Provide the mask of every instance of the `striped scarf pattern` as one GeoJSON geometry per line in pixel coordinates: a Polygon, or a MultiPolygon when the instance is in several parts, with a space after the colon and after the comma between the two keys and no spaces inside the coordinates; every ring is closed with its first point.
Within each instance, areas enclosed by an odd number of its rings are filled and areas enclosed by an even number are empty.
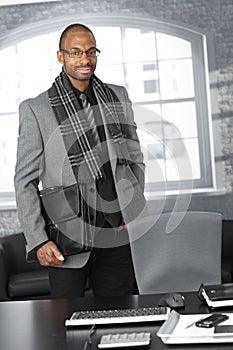
{"type": "MultiPolygon", "coordinates": [[[[95,181],[95,180],[103,177],[101,170],[101,163],[97,152],[93,142],[92,135],[90,131],[90,127],[87,123],[86,117],[73,91],[70,81],[63,70],[55,80],[52,86],[48,91],[50,104],[53,109],[63,137],[69,160],[73,170],[76,180],[78,180],[78,171],[80,166],[84,161],[90,173],[84,178],[87,183],[95,181]]],[[[124,112],[122,106],[114,92],[110,88],[94,75],[92,77],[92,86],[104,110],[106,120],[112,121],[107,124],[110,132],[115,142],[117,142],[123,138],[121,130],[121,126],[119,120],[124,120],[124,112]]]]}

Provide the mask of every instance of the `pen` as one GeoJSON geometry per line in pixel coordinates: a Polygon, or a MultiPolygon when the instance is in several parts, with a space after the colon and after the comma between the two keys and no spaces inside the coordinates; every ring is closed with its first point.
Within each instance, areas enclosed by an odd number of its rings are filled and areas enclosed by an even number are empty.
{"type": "Polygon", "coordinates": [[[192,326],[196,324],[196,322],[201,321],[203,318],[200,319],[195,321],[185,327],[186,329],[191,327],[192,326]]]}

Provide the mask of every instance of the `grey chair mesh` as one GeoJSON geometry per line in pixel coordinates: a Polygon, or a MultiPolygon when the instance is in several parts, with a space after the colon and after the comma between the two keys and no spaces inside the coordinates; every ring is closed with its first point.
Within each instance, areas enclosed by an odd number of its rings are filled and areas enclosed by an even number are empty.
{"type": "Polygon", "coordinates": [[[221,257],[222,235],[222,215],[218,213],[200,212],[190,212],[184,213],[177,213],[182,219],[178,225],[174,224],[169,226],[168,222],[171,217],[171,213],[163,213],[158,216],[153,215],[142,218],[130,224],[129,231],[131,243],[132,256],[140,295],[141,294],[161,293],[170,292],[194,291],[199,289],[201,283],[208,284],[216,284],[221,283],[221,257]]]}

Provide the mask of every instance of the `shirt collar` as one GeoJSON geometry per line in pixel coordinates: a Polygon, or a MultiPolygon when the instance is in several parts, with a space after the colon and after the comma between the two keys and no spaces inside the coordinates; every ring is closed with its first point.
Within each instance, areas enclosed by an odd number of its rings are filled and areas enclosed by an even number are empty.
{"type": "Polygon", "coordinates": [[[91,104],[95,104],[97,103],[96,99],[92,86],[91,82],[88,86],[88,88],[83,92],[80,91],[74,87],[73,88],[74,91],[77,98],[80,98],[80,94],[83,93],[86,95],[91,104]]]}

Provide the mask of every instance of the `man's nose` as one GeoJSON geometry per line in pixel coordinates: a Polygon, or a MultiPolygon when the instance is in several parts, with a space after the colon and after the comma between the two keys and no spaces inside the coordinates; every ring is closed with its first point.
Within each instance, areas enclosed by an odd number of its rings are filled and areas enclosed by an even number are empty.
{"type": "Polygon", "coordinates": [[[82,52],[82,57],[81,55],[80,61],[85,62],[89,62],[90,60],[90,59],[87,54],[86,52],[82,52]]]}

